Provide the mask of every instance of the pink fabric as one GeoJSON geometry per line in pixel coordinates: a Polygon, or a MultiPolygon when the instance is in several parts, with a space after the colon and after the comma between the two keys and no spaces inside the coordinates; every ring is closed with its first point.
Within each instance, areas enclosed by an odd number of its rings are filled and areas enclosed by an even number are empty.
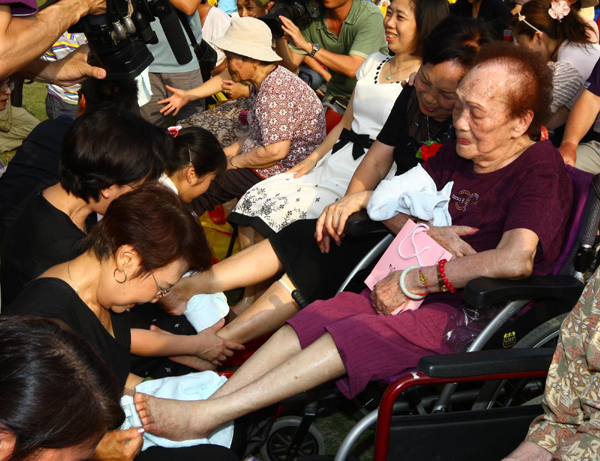
{"type": "Polygon", "coordinates": [[[450,316],[456,310],[451,305],[439,303],[424,303],[417,311],[407,311],[395,316],[385,316],[377,313],[372,306],[370,298],[370,290],[366,289],[360,294],[344,292],[329,300],[314,302],[288,321],[297,333],[302,349],[307,347],[327,332],[331,334],[345,366],[348,375],[335,382],[346,397],[352,398],[363,390],[369,381],[377,381],[415,369],[420,358],[425,355],[452,352],[443,340],[443,332],[450,316]]]}
{"type": "Polygon", "coordinates": [[[248,100],[250,107],[248,114],[249,132],[242,149],[244,153],[256,148],[283,141],[290,140],[291,144],[289,154],[275,165],[265,168],[254,170],[264,179],[286,171],[305,158],[326,139],[325,122],[322,104],[312,89],[298,77],[283,67],[279,66],[268,75],[261,85],[258,92],[252,87],[248,100]]]}

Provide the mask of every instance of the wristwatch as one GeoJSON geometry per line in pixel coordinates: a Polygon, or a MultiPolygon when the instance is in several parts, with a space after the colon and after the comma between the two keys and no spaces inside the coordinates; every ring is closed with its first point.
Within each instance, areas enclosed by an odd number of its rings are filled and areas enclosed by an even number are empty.
{"type": "Polygon", "coordinates": [[[312,50],[309,55],[310,58],[314,58],[315,55],[317,51],[318,51],[322,48],[321,47],[318,43],[312,43],[312,50]]]}

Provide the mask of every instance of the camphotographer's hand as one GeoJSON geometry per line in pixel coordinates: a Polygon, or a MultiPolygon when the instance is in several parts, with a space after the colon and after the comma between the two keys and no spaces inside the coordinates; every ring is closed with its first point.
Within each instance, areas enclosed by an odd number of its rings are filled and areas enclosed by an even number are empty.
{"type": "Polygon", "coordinates": [[[51,83],[63,86],[70,86],[81,82],[90,77],[103,80],[106,76],[106,70],[102,68],[93,66],[88,63],[89,49],[88,45],[83,45],[74,52],[64,58],[54,62],[44,61],[40,59],[32,63],[24,69],[19,74],[26,78],[31,78],[44,83],[51,83]]]}
{"type": "Polygon", "coordinates": [[[284,38],[285,38],[295,46],[300,49],[304,51],[308,54],[312,51],[312,44],[305,39],[300,30],[292,21],[284,16],[278,16],[282,23],[282,29],[285,34],[284,38]]]}

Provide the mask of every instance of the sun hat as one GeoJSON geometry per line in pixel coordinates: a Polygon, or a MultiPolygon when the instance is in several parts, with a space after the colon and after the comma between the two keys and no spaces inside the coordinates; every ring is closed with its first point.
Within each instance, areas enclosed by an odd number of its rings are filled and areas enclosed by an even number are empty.
{"type": "Polygon", "coordinates": [[[211,43],[222,50],[231,52],[246,57],[266,62],[273,62],[280,61],[281,57],[274,52],[272,48],[272,35],[270,29],[263,21],[250,17],[233,19],[230,26],[223,37],[215,39],[211,43]]]}

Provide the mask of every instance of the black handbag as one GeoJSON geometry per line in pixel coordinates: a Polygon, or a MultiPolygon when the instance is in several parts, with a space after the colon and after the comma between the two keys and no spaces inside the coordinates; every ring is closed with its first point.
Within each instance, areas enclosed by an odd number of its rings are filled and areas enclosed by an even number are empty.
{"type": "Polygon", "coordinates": [[[174,8],[179,18],[181,23],[189,38],[195,54],[198,60],[202,77],[205,82],[211,78],[211,72],[216,66],[218,56],[216,51],[202,38],[198,44],[192,31],[186,15],[182,12],[174,8]]]}

